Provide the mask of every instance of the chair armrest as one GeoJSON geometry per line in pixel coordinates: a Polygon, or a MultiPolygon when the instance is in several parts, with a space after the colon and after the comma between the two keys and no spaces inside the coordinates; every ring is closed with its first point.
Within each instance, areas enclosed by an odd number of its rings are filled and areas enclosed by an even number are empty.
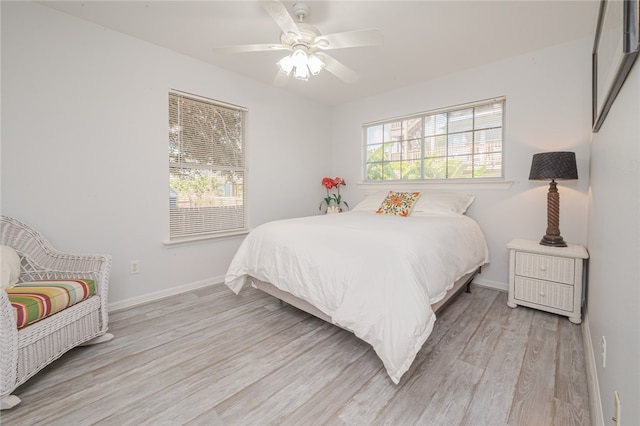
{"type": "Polygon", "coordinates": [[[44,247],[36,259],[26,257],[22,258],[21,272],[19,282],[37,280],[86,278],[94,280],[96,287],[96,294],[106,298],[108,294],[108,283],[112,260],[110,255],[94,254],[73,254],[60,252],[50,247],[44,247]]]}
{"type": "Polygon", "coordinates": [[[13,389],[17,375],[17,370],[15,367],[17,363],[18,332],[14,313],[7,294],[4,290],[0,290],[0,393],[3,397],[13,389]]]}

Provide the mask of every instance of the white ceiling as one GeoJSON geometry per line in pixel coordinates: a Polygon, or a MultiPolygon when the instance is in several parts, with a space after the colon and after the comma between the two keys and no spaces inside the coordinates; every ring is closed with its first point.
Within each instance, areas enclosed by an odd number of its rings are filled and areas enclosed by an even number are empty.
{"type": "MultiPolygon", "coordinates": [[[[361,76],[355,84],[346,84],[325,71],[306,82],[291,79],[285,89],[329,105],[334,105],[498,60],[580,38],[592,37],[595,30],[599,0],[590,0],[430,1],[323,1],[305,0],[312,10],[305,21],[315,26],[324,34],[361,29],[377,28],[384,34],[383,46],[334,50],[329,53],[361,76]]],[[[43,1],[44,5],[167,48],[272,85],[277,69],[275,63],[286,53],[282,51],[222,55],[211,51],[214,46],[279,42],[280,29],[257,1],[43,1]]],[[[284,1],[289,12],[294,2],[284,1]]]]}

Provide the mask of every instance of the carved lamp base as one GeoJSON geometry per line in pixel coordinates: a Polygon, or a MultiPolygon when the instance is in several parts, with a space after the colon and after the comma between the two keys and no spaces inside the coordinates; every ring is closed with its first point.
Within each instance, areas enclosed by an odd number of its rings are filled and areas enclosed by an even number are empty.
{"type": "Polygon", "coordinates": [[[556,236],[544,235],[540,242],[541,245],[556,247],[567,247],[567,243],[563,240],[562,236],[556,236]]]}
{"type": "Polygon", "coordinates": [[[557,183],[552,179],[549,186],[549,190],[547,196],[547,217],[548,225],[545,234],[540,242],[541,245],[556,247],[567,247],[567,245],[560,234],[559,223],[559,194],[557,188],[557,183]]]}

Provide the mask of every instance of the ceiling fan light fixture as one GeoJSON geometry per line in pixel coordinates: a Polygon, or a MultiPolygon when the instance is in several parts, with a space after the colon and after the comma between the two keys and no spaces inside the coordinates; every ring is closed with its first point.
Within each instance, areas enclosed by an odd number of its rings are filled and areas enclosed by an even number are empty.
{"type": "Polygon", "coordinates": [[[310,71],[312,75],[318,75],[323,68],[325,67],[325,63],[318,57],[315,55],[310,55],[307,64],[310,71]]]}
{"type": "Polygon", "coordinates": [[[294,65],[292,57],[289,55],[287,55],[277,62],[277,64],[281,71],[287,75],[291,75],[290,74],[293,69],[294,65]]]}
{"type": "Polygon", "coordinates": [[[305,64],[301,66],[296,66],[294,70],[294,77],[297,79],[307,81],[309,78],[309,70],[306,64],[305,64]]]}
{"type": "Polygon", "coordinates": [[[317,75],[324,68],[325,64],[320,58],[315,55],[308,55],[302,46],[294,50],[291,54],[284,57],[277,62],[277,64],[282,72],[288,76],[293,72],[294,77],[297,79],[307,81],[309,78],[310,74],[317,75]]]}
{"type": "Polygon", "coordinates": [[[295,49],[291,55],[292,60],[293,64],[296,68],[305,67],[306,67],[308,60],[308,56],[306,52],[304,50],[300,49],[295,49]]]}

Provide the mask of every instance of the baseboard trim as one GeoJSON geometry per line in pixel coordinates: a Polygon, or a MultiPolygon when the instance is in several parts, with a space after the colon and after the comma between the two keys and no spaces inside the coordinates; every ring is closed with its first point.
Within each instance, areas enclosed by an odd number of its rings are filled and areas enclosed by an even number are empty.
{"type": "Polygon", "coordinates": [[[478,285],[476,286],[488,288],[504,292],[508,292],[508,287],[507,283],[505,283],[483,279],[476,276],[473,280],[473,284],[478,285]]]}
{"type": "Polygon", "coordinates": [[[593,344],[591,337],[588,314],[585,312],[582,324],[583,342],[583,347],[585,359],[587,379],[587,383],[589,395],[589,405],[592,425],[599,426],[604,426],[604,417],[598,380],[595,356],[593,344]]]}
{"type": "Polygon", "coordinates": [[[109,303],[108,308],[109,312],[113,312],[137,306],[146,303],[155,301],[182,293],[213,285],[222,284],[224,281],[224,276],[220,276],[172,288],[156,292],[150,293],[140,296],[113,303],[109,303]]]}

